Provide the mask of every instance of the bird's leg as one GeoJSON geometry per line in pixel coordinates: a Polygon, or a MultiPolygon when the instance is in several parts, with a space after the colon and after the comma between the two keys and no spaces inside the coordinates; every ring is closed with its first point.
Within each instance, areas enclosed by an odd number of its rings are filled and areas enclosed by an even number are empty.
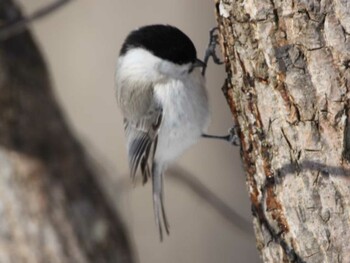
{"type": "MultiPolygon", "coordinates": [[[[202,74],[204,77],[207,66],[210,57],[212,57],[215,64],[223,64],[223,61],[220,60],[216,53],[216,47],[218,43],[219,45],[218,39],[218,35],[216,32],[218,31],[218,27],[215,27],[210,30],[209,34],[210,38],[209,39],[209,43],[205,53],[204,62],[205,65],[202,70],[202,74]]],[[[229,130],[229,134],[224,136],[211,135],[207,134],[202,134],[202,138],[219,139],[224,140],[229,142],[233,145],[237,145],[236,146],[240,145],[239,138],[237,135],[235,126],[234,126],[229,130]]]]}
{"type": "Polygon", "coordinates": [[[155,163],[154,163],[152,167],[152,175],[153,197],[153,202],[156,226],[158,227],[161,242],[163,239],[163,230],[162,223],[164,226],[167,234],[169,234],[169,227],[165,212],[164,206],[163,185],[163,170],[160,166],[155,163]]]}
{"type": "Polygon", "coordinates": [[[236,126],[234,126],[229,130],[229,134],[224,136],[211,135],[207,134],[202,134],[202,137],[205,138],[214,139],[218,139],[226,141],[233,145],[238,146],[240,145],[240,141],[236,131],[236,126]]]}
{"type": "Polygon", "coordinates": [[[222,62],[218,57],[216,53],[216,47],[218,43],[218,35],[216,32],[218,29],[218,27],[215,27],[211,29],[209,33],[209,43],[205,53],[204,61],[205,65],[202,69],[202,74],[204,77],[209,58],[212,57],[215,64],[223,64],[223,60],[222,62]]]}

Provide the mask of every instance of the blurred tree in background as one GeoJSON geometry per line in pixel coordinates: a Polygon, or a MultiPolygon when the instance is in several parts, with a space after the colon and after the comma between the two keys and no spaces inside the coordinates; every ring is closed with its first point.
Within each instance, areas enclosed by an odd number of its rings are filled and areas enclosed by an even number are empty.
{"type": "MultiPolygon", "coordinates": [[[[133,262],[132,251],[123,225],[117,213],[104,194],[97,179],[97,173],[80,144],[74,137],[66,124],[60,109],[54,98],[49,75],[45,61],[27,25],[33,18],[24,18],[19,7],[13,0],[0,0],[0,7],[0,262],[28,263],[51,262],[97,262],[101,263],[116,262],[133,262]]],[[[41,17],[67,2],[60,1],[46,9],[36,13],[34,18],[41,17]]]]}

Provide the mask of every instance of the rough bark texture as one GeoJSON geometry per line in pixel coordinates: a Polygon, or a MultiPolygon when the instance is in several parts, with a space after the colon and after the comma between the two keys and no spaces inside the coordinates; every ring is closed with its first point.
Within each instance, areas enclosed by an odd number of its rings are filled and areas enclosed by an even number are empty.
{"type": "MultiPolygon", "coordinates": [[[[8,263],[87,262],[133,262],[129,245],[122,223],[104,194],[96,179],[96,175],[80,145],[72,135],[66,124],[58,106],[54,99],[46,66],[41,54],[30,33],[26,30],[0,42],[0,263],[8,263]]],[[[0,26],[8,26],[23,18],[18,7],[10,0],[1,0],[0,5],[0,26]]]]}
{"type": "Polygon", "coordinates": [[[239,134],[242,144],[242,157],[246,172],[248,189],[251,200],[258,247],[264,262],[350,262],[350,137],[349,100],[350,78],[350,1],[344,0],[305,1],[299,0],[217,0],[216,5],[217,16],[228,77],[223,89],[239,129],[239,134]]]}

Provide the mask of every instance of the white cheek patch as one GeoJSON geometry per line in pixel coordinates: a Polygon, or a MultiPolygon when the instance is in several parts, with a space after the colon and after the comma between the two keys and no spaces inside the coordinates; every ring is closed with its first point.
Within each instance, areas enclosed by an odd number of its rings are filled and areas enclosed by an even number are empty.
{"type": "Polygon", "coordinates": [[[180,65],[175,64],[169,61],[166,61],[164,60],[159,63],[158,69],[160,73],[173,78],[180,79],[187,75],[188,74],[191,67],[191,63],[180,65]]]}
{"type": "Polygon", "coordinates": [[[158,71],[156,69],[157,65],[161,62],[161,60],[149,52],[141,48],[134,48],[136,49],[129,50],[126,54],[122,59],[122,66],[118,69],[122,69],[124,74],[133,78],[144,81],[156,81],[159,77],[158,71]]]}
{"type": "Polygon", "coordinates": [[[123,70],[119,73],[127,78],[135,78],[139,80],[146,81],[161,81],[166,78],[182,79],[188,75],[192,66],[192,63],[182,64],[184,65],[179,65],[163,59],[157,57],[148,51],[141,48],[136,48],[128,51],[124,56],[119,58],[119,62],[117,66],[117,70],[123,70]]]}

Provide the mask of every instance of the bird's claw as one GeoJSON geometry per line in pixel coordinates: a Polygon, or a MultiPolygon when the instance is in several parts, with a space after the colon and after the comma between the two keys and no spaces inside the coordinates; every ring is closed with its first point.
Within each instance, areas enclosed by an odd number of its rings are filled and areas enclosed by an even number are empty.
{"type": "Polygon", "coordinates": [[[209,42],[208,46],[206,50],[204,59],[205,67],[203,67],[202,73],[203,77],[205,75],[205,71],[210,57],[212,57],[214,62],[214,63],[219,64],[219,65],[224,63],[224,62],[220,60],[220,59],[216,53],[216,47],[219,43],[218,39],[219,35],[215,32],[218,31],[218,27],[215,27],[211,29],[209,33],[209,42]]]}
{"type": "Polygon", "coordinates": [[[209,34],[210,38],[210,41],[208,47],[209,53],[210,51],[209,56],[212,56],[214,63],[219,64],[223,64],[224,62],[220,60],[216,53],[216,47],[219,43],[219,35],[216,33],[215,32],[219,30],[218,27],[215,27],[211,29],[209,34]]]}
{"type": "Polygon", "coordinates": [[[235,124],[233,127],[229,129],[229,133],[228,140],[232,145],[239,146],[240,144],[240,139],[238,135],[237,134],[237,127],[235,124]]]}

